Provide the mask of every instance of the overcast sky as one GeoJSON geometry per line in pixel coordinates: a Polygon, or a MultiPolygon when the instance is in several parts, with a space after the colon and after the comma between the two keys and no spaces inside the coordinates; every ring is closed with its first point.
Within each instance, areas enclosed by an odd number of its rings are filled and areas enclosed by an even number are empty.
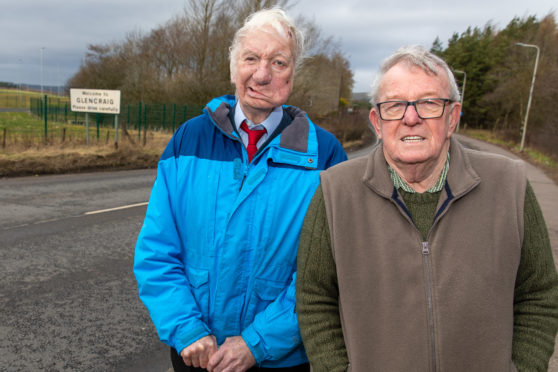
{"type": "MultiPolygon", "coordinates": [[[[78,69],[89,44],[100,44],[123,41],[127,33],[137,31],[147,34],[151,29],[162,24],[183,11],[185,0],[105,0],[83,1],[55,0],[0,0],[0,81],[29,84],[41,84],[41,54],[44,85],[63,85],[78,69]]],[[[408,44],[421,44],[429,48],[437,36],[445,43],[455,32],[462,33],[469,26],[483,27],[489,22],[499,29],[503,28],[516,16],[535,15],[539,20],[551,12],[557,16],[557,0],[469,0],[460,2],[422,1],[401,0],[394,2],[371,0],[300,0],[288,12],[295,17],[300,14],[312,19],[320,26],[323,36],[331,36],[339,42],[351,65],[355,79],[354,92],[367,92],[379,63],[399,47],[408,44]]]]}

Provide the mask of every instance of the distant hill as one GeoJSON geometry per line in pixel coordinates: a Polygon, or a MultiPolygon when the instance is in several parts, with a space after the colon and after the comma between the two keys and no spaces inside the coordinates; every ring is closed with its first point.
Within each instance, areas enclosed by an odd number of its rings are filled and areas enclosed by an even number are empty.
{"type": "Polygon", "coordinates": [[[370,99],[368,95],[368,92],[353,92],[352,97],[353,101],[364,101],[368,102],[370,99]]]}
{"type": "MultiPolygon", "coordinates": [[[[36,84],[21,84],[21,87],[17,84],[9,82],[0,82],[0,88],[5,88],[16,89],[20,88],[26,91],[32,91],[41,92],[41,86],[36,84]]],[[[66,88],[63,86],[51,86],[43,85],[43,92],[47,94],[64,94],[66,88]]]]}
{"type": "Polygon", "coordinates": [[[0,81],[0,88],[16,88],[18,87],[14,84],[9,82],[4,82],[0,81]]]}

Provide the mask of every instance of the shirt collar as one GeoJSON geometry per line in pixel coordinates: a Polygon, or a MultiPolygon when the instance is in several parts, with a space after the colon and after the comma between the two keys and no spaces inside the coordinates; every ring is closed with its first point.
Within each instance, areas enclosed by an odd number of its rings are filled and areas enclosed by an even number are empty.
{"type": "MultiPolygon", "coordinates": [[[[448,152],[446,161],[439,178],[436,184],[427,190],[425,191],[428,193],[435,193],[441,191],[444,187],[449,169],[450,160],[450,156],[449,152],[448,152]]],[[[416,193],[416,191],[404,181],[398,173],[388,164],[388,168],[390,173],[391,178],[396,189],[401,189],[409,193],[416,193]]]]}
{"type": "Polygon", "coordinates": [[[255,124],[250,121],[246,116],[242,110],[241,105],[237,102],[235,110],[235,115],[234,119],[235,125],[237,130],[240,130],[240,126],[245,119],[250,129],[261,129],[265,128],[268,135],[271,135],[280,124],[283,116],[283,110],[282,106],[275,107],[268,117],[260,124],[255,124]]]}

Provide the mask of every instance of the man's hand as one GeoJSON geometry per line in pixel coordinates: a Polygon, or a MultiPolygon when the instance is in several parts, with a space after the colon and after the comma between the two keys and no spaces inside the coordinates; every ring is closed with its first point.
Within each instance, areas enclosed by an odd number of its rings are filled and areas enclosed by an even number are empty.
{"type": "Polygon", "coordinates": [[[210,358],[207,368],[210,372],[243,372],[256,364],[256,361],[250,350],[241,336],[234,336],[226,339],[224,343],[219,348],[217,352],[210,358]]]}
{"type": "Polygon", "coordinates": [[[200,367],[208,370],[208,363],[213,354],[217,351],[217,345],[215,336],[211,335],[208,335],[196,341],[188,346],[181,351],[180,355],[187,366],[200,367]]]}

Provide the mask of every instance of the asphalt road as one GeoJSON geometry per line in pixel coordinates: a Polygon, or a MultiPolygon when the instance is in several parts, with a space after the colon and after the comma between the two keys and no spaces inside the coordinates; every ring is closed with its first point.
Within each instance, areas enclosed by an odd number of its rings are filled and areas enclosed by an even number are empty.
{"type": "MultiPolygon", "coordinates": [[[[558,186],[550,178],[546,176],[542,170],[528,163],[526,165],[528,179],[531,184],[536,195],[545,219],[554,256],[555,264],[558,264],[558,186]]],[[[513,158],[518,158],[517,156],[497,146],[463,136],[457,135],[457,138],[466,146],[479,150],[497,153],[513,158]]],[[[558,336],[555,342],[555,350],[549,364],[549,372],[558,372],[558,336]]]]}
{"type": "Polygon", "coordinates": [[[146,310],[138,299],[136,285],[132,270],[134,244],[145,213],[145,206],[155,174],[153,170],[18,178],[0,180],[0,311],[0,371],[166,371],[170,366],[167,349],[159,342],[146,310]],[[107,211],[102,210],[125,207],[107,211]]]}
{"type": "MultiPolygon", "coordinates": [[[[135,280],[132,273],[133,249],[145,212],[145,205],[156,173],[152,170],[0,179],[0,370],[13,371],[116,371],[165,372],[170,368],[167,348],[159,342],[146,310],[138,299],[135,280]]],[[[546,219],[555,255],[558,258],[558,187],[537,168],[528,165],[528,174],[546,219]]],[[[512,155],[496,147],[478,141],[461,138],[470,147],[512,155]]],[[[558,359],[555,352],[549,371],[558,372],[558,359]]],[[[365,150],[350,156],[362,156],[369,150],[365,150]]]]}

